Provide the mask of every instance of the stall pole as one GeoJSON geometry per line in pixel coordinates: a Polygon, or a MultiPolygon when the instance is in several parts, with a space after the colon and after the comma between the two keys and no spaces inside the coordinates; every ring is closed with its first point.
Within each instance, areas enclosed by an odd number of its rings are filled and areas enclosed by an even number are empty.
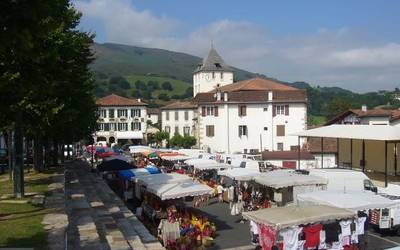
{"type": "Polygon", "coordinates": [[[337,166],[338,168],[340,164],[339,157],[339,152],[340,154],[339,147],[339,138],[336,138],[337,148],[337,155],[336,156],[337,160],[336,158],[337,162],[337,166]]]}
{"type": "Polygon", "coordinates": [[[353,161],[353,139],[350,139],[350,169],[352,169],[353,161]]]}
{"type": "Polygon", "coordinates": [[[325,138],[321,137],[321,168],[324,168],[324,147],[323,142],[324,144],[324,139],[325,138]]]}
{"type": "Polygon", "coordinates": [[[362,165],[363,163],[362,167],[362,171],[365,172],[365,167],[366,163],[365,158],[365,140],[362,140],[362,165]]]}
{"type": "Polygon", "coordinates": [[[397,142],[395,142],[394,145],[394,175],[397,176],[397,154],[398,156],[397,151],[397,142]]]}
{"type": "Polygon", "coordinates": [[[385,169],[385,187],[387,187],[388,183],[387,163],[387,141],[385,141],[385,148],[384,150],[385,154],[384,152],[385,157],[384,161],[385,169]]]}
{"type": "Polygon", "coordinates": [[[300,169],[300,136],[298,136],[298,165],[297,163],[298,166],[299,171],[300,169]]]}

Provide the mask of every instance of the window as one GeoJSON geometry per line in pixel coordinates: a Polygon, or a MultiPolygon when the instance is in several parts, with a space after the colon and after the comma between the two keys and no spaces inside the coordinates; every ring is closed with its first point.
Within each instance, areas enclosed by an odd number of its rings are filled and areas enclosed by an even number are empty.
{"type": "Polygon", "coordinates": [[[169,111],[165,111],[166,116],[166,120],[169,121],[169,111]]]}
{"type": "Polygon", "coordinates": [[[179,119],[179,115],[178,111],[175,111],[175,121],[178,121],[179,119]]]}
{"type": "Polygon", "coordinates": [[[239,137],[246,136],[248,136],[248,132],[247,127],[246,125],[240,125],[239,128],[239,137]]]}
{"type": "Polygon", "coordinates": [[[177,126],[175,126],[174,133],[176,135],[180,134],[179,133],[179,127],[177,126]]]}
{"type": "Polygon", "coordinates": [[[242,105],[238,107],[239,115],[240,116],[246,116],[246,106],[244,105],[242,105]]]}
{"type": "Polygon", "coordinates": [[[187,111],[184,112],[184,117],[185,121],[189,120],[189,112],[187,111]]]}
{"type": "Polygon", "coordinates": [[[223,80],[223,72],[221,72],[220,75],[221,80],[223,80]]]}
{"type": "Polygon", "coordinates": [[[206,128],[206,136],[209,137],[214,137],[214,126],[212,125],[207,125],[206,128]]]}
{"type": "Polygon", "coordinates": [[[131,117],[141,117],[141,110],[139,109],[131,109],[131,117]]]}
{"type": "Polygon", "coordinates": [[[264,127],[264,131],[267,131],[268,129],[268,127],[264,127]]]}
{"type": "Polygon", "coordinates": [[[109,109],[109,118],[115,118],[115,114],[114,113],[115,110],[113,109],[109,109]]]}
{"type": "Polygon", "coordinates": [[[276,135],[279,136],[285,136],[285,125],[277,125],[276,128],[276,135]]]}
{"type": "Polygon", "coordinates": [[[207,114],[206,112],[207,116],[214,116],[214,107],[207,107],[207,114]]]}
{"type": "Polygon", "coordinates": [[[127,131],[128,129],[128,123],[118,123],[118,131],[127,131]]]}
{"type": "Polygon", "coordinates": [[[120,117],[127,117],[127,111],[128,113],[127,109],[118,109],[117,112],[117,116],[120,117]]]}
{"type": "Polygon", "coordinates": [[[285,113],[285,106],[283,105],[276,105],[276,115],[284,115],[285,113]]]}
{"type": "Polygon", "coordinates": [[[290,150],[293,151],[298,151],[299,150],[299,146],[290,146],[290,150]]]}
{"type": "Polygon", "coordinates": [[[212,72],[212,79],[215,79],[215,72],[212,72]]]}
{"type": "Polygon", "coordinates": [[[100,112],[100,117],[102,118],[106,118],[107,116],[107,110],[101,109],[100,112]]]}
{"type": "Polygon", "coordinates": [[[268,110],[268,107],[264,107],[263,110],[265,112],[269,111],[268,110]]]}
{"type": "Polygon", "coordinates": [[[115,131],[117,126],[116,127],[116,123],[110,123],[110,131],[115,131]]]}
{"type": "Polygon", "coordinates": [[[277,143],[277,150],[279,151],[283,151],[283,143],[277,143]]]}
{"type": "Polygon", "coordinates": [[[189,126],[185,126],[183,129],[184,136],[189,136],[190,134],[190,127],[189,126]]]}
{"type": "Polygon", "coordinates": [[[170,133],[170,126],[165,126],[164,129],[165,132],[170,133]]]}
{"type": "Polygon", "coordinates": [[[109,123],[105,123],[104,126],[104,131],[109,131],[110,129],[110,124],[109,123]]]}
{"type": "Polygon", "coordinates": [[[99,123],[99,130],[102,131],[104,130],[104,123],[99,123]]]}
{"type": "Polygon", "coordinates": [[[131,125],[132,130],[141,130],[141,123],[139,122],[132,122],[131,125]]]}

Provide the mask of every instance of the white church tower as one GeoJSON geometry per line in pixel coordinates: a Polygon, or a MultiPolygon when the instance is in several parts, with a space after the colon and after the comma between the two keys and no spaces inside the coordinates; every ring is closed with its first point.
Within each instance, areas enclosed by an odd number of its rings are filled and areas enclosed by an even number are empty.
{"type": "Polygon", "coordinates": [[[212,46],[206,58],[203,59],[202,63],[198,64],[197,68],[194,72],[193,79],[193,98],[199,93],[208,92],[218,87],[233,83],[233,72],[220,56],[212,46]]]}

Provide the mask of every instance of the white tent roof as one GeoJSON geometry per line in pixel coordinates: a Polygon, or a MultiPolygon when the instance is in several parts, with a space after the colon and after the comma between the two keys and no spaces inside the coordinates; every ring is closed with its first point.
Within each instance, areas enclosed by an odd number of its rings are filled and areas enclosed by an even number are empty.
{"type": "Polygon", "coordinates": [[[291,206],[262,209],[256,211],[248,212],[244,212],[243,217],[247,219],[252,220],[258,223],[273,227],[277,230],[297,225],[321,222],[334,220],[338,220],[351,218],[355,216],[355,212],[346,209],[329,206],[321,205],[313,205],[309,206],[291,206]]]}
{"type": "Polygon", "coordinates": [[[150,148],[152,147],[137,145],[139,146],[129,146],[130,153],[142,153],[150,151],[154,151],[154,149],[150,148]]]}
{"type": "Polygon", "coordinates": [[[161,156],[161,159],[171,161],[178,161],[187,160],[193,158],[193,157],[185,155],[164,155],[166,156],[161,156]]]}
{"type": "Polygon", "coordinates": [[[167,174],[163,173],[160,173],[162,174],[149,175],[145,175],[134,177],[135,181],[145,186],[148,186],[157,184],[178,183],[186,182],[191,180],[190,176],[174,173],[167,174]]]}
{"type": "Polygon", "coordinates": [[[255,182],[259,183],[259,184],[277,189],[292,186],[312,185],[323,184],[327,185],[328,180],[324,178],[317,176],[299,174],[291,170],[276,170],[274,171],[267,172],[259,175],[254,178],[255,182]]]}
{"type": "Polygon", "coordinates": [[[391,141],[400,140],[400,129],[392,126],[363,125],[331,125],[299,132],[290,135],[296,136],[313,137],[336,138],[351,139],[370,140],[391,141]]]}
{"type": "Polygon", "coordinates": [[[207,194],[211,194],[215,191],[213,189],[206,185],[198,183],[194,183],[191,179],[182,183],[174,183],[158,184],[154,184],[147,186],[147,191],[152,193],[156,195],[161,198],[161,200],[175,199],[190,196],[198,196],[207,194]]]}
{"type": "Polygon", "coordinates": [[[387,198],[375,194],[371,192],[355,192],[345,193],[325,191],[316,191],[318,192],[305,193],[297,195],[297,200],[298,204],[303,205],[308,205],[312,204],[317,205],[328,205],[343,208],[349,209],[355,211],[373,209],[386,208],[396,206],[400,206],[400,201],[391,200],[387,198]]]}
{"type": "Polygon", "coordinates": [[[186,163],[188,165],[194,166],[194,167],[202,165],[211,164],[217,164],[217,161],[216,160],[208,159],[204,159],[196,158],[194,159],[190,159],[185,161],[184,163],[186,163]]]}
{"type": "Polygon", "coordinates": [[[143,133],[140,131],[117,131],[117,138],[120,139],[143,139],[143,133]]]}
{"type": "Polygon", "coordinates": [[[248,181],[252,180],[255,176],[259,175],[261,173],[259,171],[254,169],[238,168],[231,168],[233,169],[221,170],[223,171],[218,171],[218,175],[225,176],[226,176],[232,179],[240,181],[248,181]]]}
{"type": "Polygon", "coordinates": [[[396,184],[392,184],[390,182],[386,188],[384,188],[378,187],[378,193],[379,193],[391,196],[400,196],[400,185],[396,184]]]}
{"type": "Polygon", "coordinates": [[[216,163],[212,164],[198,164],[193,167],[197,170],[203,171],[201,170],[209,170],[216,169],[214,170],[228,169],[235,168],[235,167],[229,164],[225,163],[216,163]]]}

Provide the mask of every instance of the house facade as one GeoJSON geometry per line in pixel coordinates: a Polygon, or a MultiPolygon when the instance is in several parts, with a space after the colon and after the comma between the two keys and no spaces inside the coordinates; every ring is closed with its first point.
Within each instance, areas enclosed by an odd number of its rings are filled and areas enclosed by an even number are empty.
{"type": "Polygon", "coordinates": [[[178,101],[165,106],[161,108],[162,131],[169,133],[171,139],[175,134],[179,134],[183,136],[193,136],[197,137],[196,121],[198,116],[197,113],[197,105],[191,101],[178,101]]]}
{"type": "MultiPolygon", "coordinates": [[[[307,100],[305,92],[271,80],[257,78],[239,82],[224,86],[210,92],[197,94],[194,100],[198,105],[199,119],[198,118],[199,136],[199,142],[200,148],[205,149],[211,152],[236,153],[258,153],[265,150],[272,151],[285,151],[296,150],[299,144],[297,136],[290,136],[290,134],[298,131],[305,130],[307,123],[307,100]]],[[[304,141],[301,139],[300,147],[304,141]]]]}
{"type": "Polygon", "coordinates": [[[146,122],[147,120],[147,109],[146,111],[147,104],[141,101],[141,99],[130,99],[113,94],[99,99],[97,101],[99,115],[98,122],[98,131],[95,132],[94,136],[95,142],[105,141],[110,144],[115,143],[122,142],[130,140],[135,143],[142,143],[147,126],[146,122]]]}
{"type": "Polygon", "coordinates": [[[147,108],[147,121],[150,121],[152,125],[159,123],[161,120],[161,113],[160,109],[156,108],[147,108]]]}

